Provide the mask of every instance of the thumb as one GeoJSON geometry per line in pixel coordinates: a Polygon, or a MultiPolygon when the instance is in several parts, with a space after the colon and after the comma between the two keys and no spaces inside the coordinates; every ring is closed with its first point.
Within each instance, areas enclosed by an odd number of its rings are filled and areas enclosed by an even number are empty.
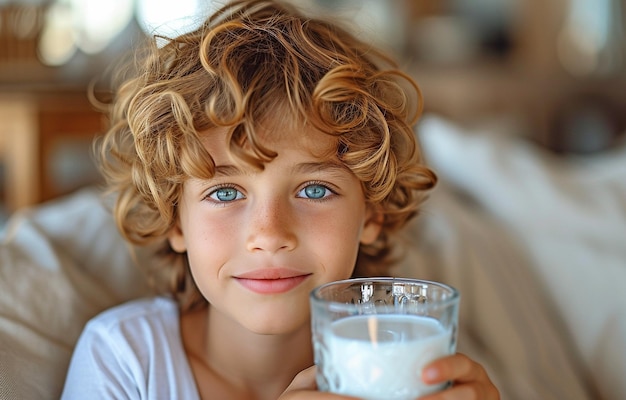
{"type": "Polygon", "coordinates": [[[317,390],[316,377],[316,366],[312,366],[300,372],[296,375],[291,383],[288,387],[285,392],[301,390],[317,390]]]}
{"type": "Polygon", "coordinates": [[[318,392],[315,378],[316,376],[316,367],[312,366],[302,371],[296,375],[291,383],[278,400],[351,400],[349,399],[357,400],[353,398],[330,393],[324,393],[318,392]]]}

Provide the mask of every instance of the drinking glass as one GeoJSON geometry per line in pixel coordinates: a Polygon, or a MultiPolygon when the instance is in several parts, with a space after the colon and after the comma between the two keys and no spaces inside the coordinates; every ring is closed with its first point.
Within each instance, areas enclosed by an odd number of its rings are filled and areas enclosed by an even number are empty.
{"type": "Polygon", "coordinates": [[[443,389],[448,384],[426,385],[421,378],[421,372],[424,366],[433,360],[455,353],[458,321],[459,291],[442,283],[414,279],[382,278],[358,278],[328,283],[311,291],[312,329],[318,388],[323,391],[359,397],[368,400],[412,400],[420,396],[443,389]]]}

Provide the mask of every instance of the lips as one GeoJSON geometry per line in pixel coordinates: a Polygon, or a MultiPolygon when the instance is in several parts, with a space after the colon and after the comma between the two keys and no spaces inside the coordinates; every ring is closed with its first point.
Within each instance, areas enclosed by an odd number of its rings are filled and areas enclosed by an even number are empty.
{"type": "Polygon", "coordinates": [[[312,274],[305,272],[282,268],[264,268],[240,274],[234,277],[238,283],[247,289],[256,293],[263,294],[277,294],[286,292],[291,290],[299,285],[312,274]]]}

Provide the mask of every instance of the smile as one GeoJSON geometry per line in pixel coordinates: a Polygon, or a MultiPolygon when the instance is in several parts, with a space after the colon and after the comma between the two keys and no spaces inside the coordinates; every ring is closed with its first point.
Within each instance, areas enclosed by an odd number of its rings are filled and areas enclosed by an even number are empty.
{"type": "Polygon", "coordinates": [[[253,292],[260,294],[277,294],[287,292],[298,286],[312,274],[282,269],[261,269],[263,270],[254,271],[234,277],[243,287],[253,292]]]}

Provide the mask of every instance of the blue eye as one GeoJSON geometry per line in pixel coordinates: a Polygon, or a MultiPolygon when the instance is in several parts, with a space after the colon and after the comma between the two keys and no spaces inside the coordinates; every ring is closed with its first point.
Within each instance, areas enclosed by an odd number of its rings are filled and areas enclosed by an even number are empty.
{"type": "Polygon", "coordinates": [[[325,198],[329,196],[333,193],[330,189],[323,185],[319,184],[310,184],[303,188],[298,194],[299,197],[302,197],[316,200],[325,198]]]}
{"type": "Polygon", "coordinates": [[[222,187],[210,193],[208,197],[216,201],[221,202],[228,202],[244,198],[243,194],[235,188],[231,187],[222,187]]]}

